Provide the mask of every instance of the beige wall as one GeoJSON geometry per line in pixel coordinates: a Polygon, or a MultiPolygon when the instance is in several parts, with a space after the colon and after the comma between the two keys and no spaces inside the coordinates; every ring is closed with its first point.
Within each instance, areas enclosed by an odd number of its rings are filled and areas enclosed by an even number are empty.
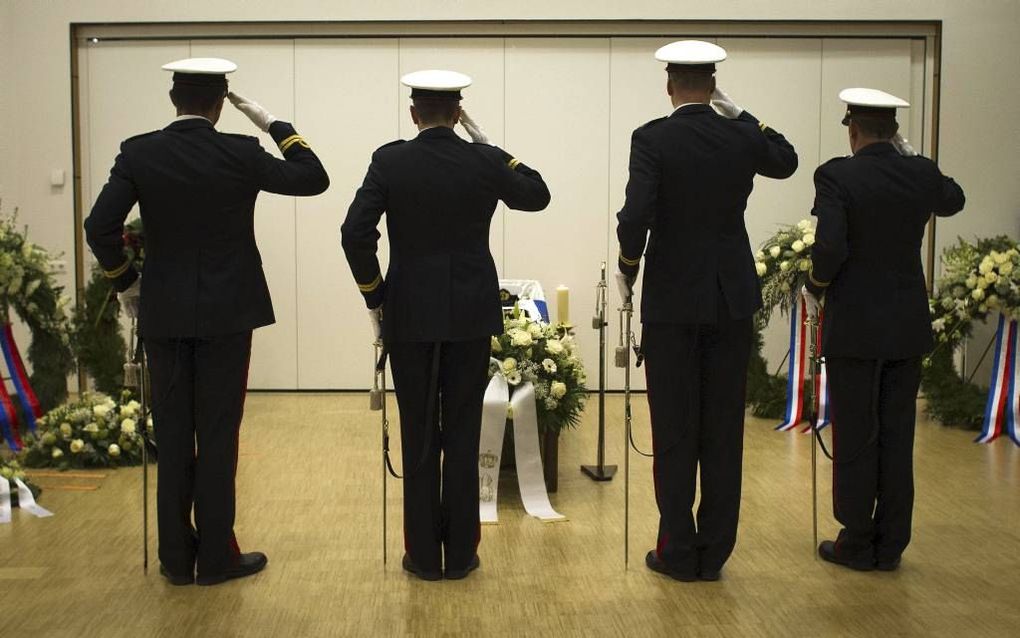
{"type": "Polygon", "coordinates": [[[126,3],[117,1],[11,0],[0,2],[0,190],[6,208],[18,205],[34,239],[54,251],[73,255],[73,192],[71,186],[71,124],[68,71],[70,22],[365,20],[555,19],[858,20],[897,20],[942,19],[944,26],[940,162],[946,172],[956,176],[968,193],[968,209],[962,217],[940,224],[940,245],[960,235],[1018,234],[1020,227],[1020,180],[1014,178],[1020,165],[1014,151],[1020,125],[1008,115],[1020,104],[1020,79],[1008,69],[1013,60],[1020,59],[1020,44],[1013,33],[1020,22],[1020,3],[1015,0],[986,0],[969,3],[946,0],[914,0],[892,3],[881,0],[838,1],[782,0],[775,2],[680,3],[663,0],[633,0],[627,3],[603,0],[520,1],[513,3],[394,0],[383,3],[313,0],[243,2],[239,0],[126,3]],[[62,169],[68,172],[67,186],[55,190],[48,185],[51,170],[62,169]]]}

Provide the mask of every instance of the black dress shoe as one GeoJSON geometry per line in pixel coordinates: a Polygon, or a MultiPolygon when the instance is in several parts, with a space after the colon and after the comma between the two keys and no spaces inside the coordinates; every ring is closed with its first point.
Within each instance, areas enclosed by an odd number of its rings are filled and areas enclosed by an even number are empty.
{"type": "Polygon", "coordinates": [[[886,561],[880,560],[877,561],[875,566],[877,570],[881,571],[890,572],[895,571],[899,568],[901,560],[898,556],[896,559],[886,561]]]}
{"type": "Polygon", "coordinates": [[[875,568],[875,564],[873,560],[865,559],[852,559],[839,556],[836,550],[835,542],[826,540],[820,543],[818,550],[819,555],[823,560],[858,571],[871,571],[875,568]]]}
{"type": "Polygon", "coordinates": [[[665,563],[659,559],[655,551],[651,550],[646,555],[645,562],[647,567],[653,571],[670,577],[676,580],[684,582],[693,582],[698,580],[697,576],[692,573],[687,573],[672,569],[665,563]]]}
{"type": "Polygon", "coordinates": [[[263,570],[266,566],[268,562],[267,556],[260,552],[253,552],[240,555],[236,564],[230,567],[224,573],[212,576],[199,575],[195,582],[201,586],[207,586],[219,584],[226,581],[245,577],[253,575],[263,570]]]}
{"type": "Polygon", "coordinates": [[[182,586],[194,584],[194,575],[175,575],[168,570],[161,564],[158,572],[172,585],[177,586],[182,586]]]}
{"type": "Polygon", "coordinates": [[[431,571],[421,570],[412,560],[408,554],[404,554],[402,561],[402,568],[406,571],[414,575],[423,580],[430,581],[437,581],[442,579],[442,574],[439,570],[431,571]]]}
{"type": "Polygon", "coordinates": [[[444,573],[444,577],[449,580],[457,580],[465,578],[468,574],[476,569],[480,566],[480,561],[477,555],[475,555],[470,563],[466,568],[460,569],[451,569],[447,568],[444,573]]]}
{"type": "Polygon", "coordinates": [[[700,569],[698,575],[700,580],[704,581],[708,581],[712,582],[720,580],[721,576],[721,570],[700,569]]]}

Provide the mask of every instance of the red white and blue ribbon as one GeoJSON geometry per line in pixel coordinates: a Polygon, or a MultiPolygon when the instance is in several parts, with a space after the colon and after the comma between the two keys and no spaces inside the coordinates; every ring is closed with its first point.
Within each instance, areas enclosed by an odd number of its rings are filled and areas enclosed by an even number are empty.
{"type": "Polygon", "coordinates": [[[774,429],[778,431],[787,431],[793,429],[800,423],[803,410],[803,391],[807,358],[807,338],[806,321],[807,313],[805,301],[797,294],[791,312],[790,335],[790,344],[788,362],[787,398],[784,421],[774,429]]]}
{"type": "MultiPolygon", "coordinates": [[[[802,420],[804,399],[803,390],[808,368],[811,364],[808,352],[809,348],[806,302],[798,294],[794,303],[795,310],[791,313],[789,361],[788,366],[787,396],[784,421],[775,429],[779,431],[788,431],[794,429],[802,420]]],[[[815,410],[817,417],[814,428],[820,430],[831,423],[827,373],[825,365],[822,361],[818,374],[814,380],[815,410]]],[[[823,315],[820,310],[816,333],[816,344],[821,345],[823,315]]],[[[808,424],[802,432],[811,432],[812,425],[808,424]]]]}
{"type": "Polygon", "coordinates": [[[0,378],[0,433],[10,449],[15,452],[20,451],[23,446],[18,431],[16,414],[10,397],[6,389],[4,381],[0,378]]]}
{"type": "Polygon", "coordinates": [[[1016,320],[1007,320],[1005,315],[1000,314],[995,340],[996,347],[992,367],[992,374],[981,433],[974,442],[991,443],[1005,431],[1015,444],[1020,445],[1020,435],[1018,435],[1018,421],[1020,421],[1020,400],[1018,400],[1018,345],[1018,326],[1016,320]]]}
{"type": "Polygon", "coordinates": [[[29,431],[36,432],[36,420],[42,416],[41,406],[32,388],[24,365],[13,336],[12,325],[7,323],[0,334],[0,346],[10,374],[29,431]]]}

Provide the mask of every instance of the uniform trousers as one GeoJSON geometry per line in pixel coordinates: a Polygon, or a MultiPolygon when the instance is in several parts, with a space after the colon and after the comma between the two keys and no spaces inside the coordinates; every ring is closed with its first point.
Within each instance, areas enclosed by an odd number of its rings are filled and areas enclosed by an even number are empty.
{"type": "Polygon", "coordinates": [[[240,552],[233,531],[235,516],[235,479],[238,455],[238,437],[245,401],[252,334],[251,330],[239,333],[206,338],[146,338],[144,343],[151,380],[151,397],[158,454],[157,508],[159,540],[159,559],[166,569],[177,575],[192,574],[196,568],[201,577],[219,576],[235,563],[240,552]]]}
{"type": "Polygon", "coordinates": [[[395,342],[387,344],[399,410],[402,441],[405,549],[418,568],[425,571],[439,571],[445,562],[446,569],[465,569],[474,558],[480,538],[478,453],[483,399],[487,381],[487,371],[490,354],[490,337],[465,341],[435,343],[395,342]],[[431,414],[426,413],[431,402],[431,414]]]}
{"type": "Polygon", "coordinates": [[[656,551],[660,560],[676,571],[694,575],[700,570],[720,570],[735,546],[740,503],[746,374],[753,337],[752,318],[731,319],[722,299],[716,324],[682,324],[644,323],[641,347],[645,357],[648,398],[651,416],[654,455],[653,470],[656,500],[660,514],[656,551]],[[696,520],[692,512],[700,466],[701,497],[696,520]]]}
{"type": "Polygon", "coordinates": [[[910,541],[914,492],[912,464],[917,395],[921,376],[921,359],[917,357],[900,360],[873,360],[838,357],[825,357],[829,381],[833,438],[833,502],[835,518],[844,526],[836,541],[836,555],[856,561],[896,562],[910,541]]]}

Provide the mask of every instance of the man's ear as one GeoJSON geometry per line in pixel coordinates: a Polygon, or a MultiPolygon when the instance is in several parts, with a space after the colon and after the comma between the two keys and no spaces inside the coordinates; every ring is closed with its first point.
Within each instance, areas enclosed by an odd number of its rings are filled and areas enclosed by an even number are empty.
{"type": "Polygon", "coordinates": [[[666,87],[666,91],[668,96],[672,97],[674,93],[674,89],[671,80],[667,77],[666,87]]]}
{"type": "Polygon", "coordinates": [[[455,125],[459,122],[461,115],[462,111],[462,107],[458,105],[455,112],[453,119],[452,124],[455,125]]]}
{"type": "Polygon", "coordinates": [[[716,78],[715,76],[712,76],[710,86],[710,94],[714,93],[717,87],[717,83],[716,78]]]}
{"type": "Polygon", "coordinates": [[[417,111],[412,104],[409,108],[412,120],[415,125],[419,125],[419,116],[417,111]]]}

